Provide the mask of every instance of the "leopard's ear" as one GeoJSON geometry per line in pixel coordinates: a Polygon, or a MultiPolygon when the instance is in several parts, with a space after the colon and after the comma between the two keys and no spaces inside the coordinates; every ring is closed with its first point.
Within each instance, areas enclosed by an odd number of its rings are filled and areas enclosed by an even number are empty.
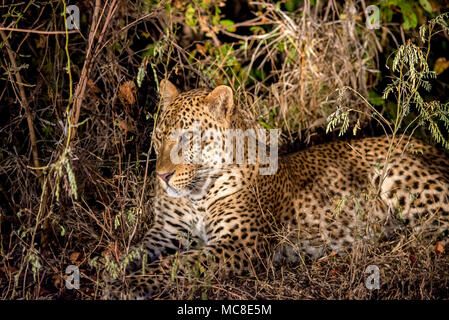
{"type": "Polygon", "coordinates": [[[160,91],[161,97],[162,107],[165,107],[169,105],[175,98],[178,94],[179,93],[177,88],[168,80],[163,79],[160,83],[160,91]]]}
{"type": "Polygon", "coordinates": [[[234,107],[233,94],[232,89],[229,87],[224,85],[220,85],[213,90],[205,99],[205,104],[208,108],[210,113],[216,118],[220,120],[224,118],[229,119],[233,112],[234,107]]]}

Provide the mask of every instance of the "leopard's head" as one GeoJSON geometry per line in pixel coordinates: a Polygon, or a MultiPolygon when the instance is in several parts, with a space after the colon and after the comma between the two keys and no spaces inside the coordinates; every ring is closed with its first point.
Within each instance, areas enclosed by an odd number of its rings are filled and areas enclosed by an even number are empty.
{"type": "Polygon", "coordinates": [[[158,181],[170,197],[178,197],[193,196],[203,194],[213,180],[222,174],[225,169],[224,163],[224,144],[222,139],[225,135],[225,131],[229,129],[234,109],[233,93],[229,86],[219,86],[211,91],[204,89],[197,89],[182,93],[171,83],[163,80],[160,85],[161,100],[159,116],[156,124],[155,135],[153,139],[157,157],[156,172],[158,181]]]}

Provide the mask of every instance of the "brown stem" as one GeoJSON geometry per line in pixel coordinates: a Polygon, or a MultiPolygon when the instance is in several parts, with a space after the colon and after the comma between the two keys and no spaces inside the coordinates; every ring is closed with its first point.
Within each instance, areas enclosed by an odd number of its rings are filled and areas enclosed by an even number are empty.
{"type": "Polygon", "coordinates": [[[80,114],[81,107],[84,97],[89,75],[92,68],[93,61],[98,53],[99,45],[102,41],[107,27],[111,26],[110,22],[117,8],[117,0],[113,0],[102,30],[99,35],[98,39],[95,39],[95,37],[108,2],[104,6],[100,15],[101,1],[99,0],[95,0],[94,12],[90,29],[88,41],[88,48],[86,54],[86,58],[81,73],[80,79],[75,91],[73,106],[74,106],[71,123],[73,127],[71,128],[72,132],[71,140],[75,137],[78,122],[80,114]],[[92,53],[93,47],[96,42],[96,50],[92,53]]]}
{"type": "Polygon", "coordinates": [[[47,35],[64,35],[67,33],[71,34],[74,33],[80,33],[80,31],[79,30],[63,31],[44,31],[32,29],[24,29],[5,27],[0,27],[0,31],[20,32],[27,33],[31,33],[47,35]]]}
{"type": "MultiPolygon", "coordinates": [[[[0,30],[0,34],[5,44],[12,67],[14,69],[14,73],[19,90],[19,92],[21,99],[21,104],[25,111],[27,119],[28,126],[30,134],[31,143],[34,167],[38,168],[40,167],[38,155],[37,142],[32,118],[29,106],[29,102],[25,93],[21,76],[15,60],[15,54],[10,47],[8,39],[4,31],[0,30]]],[[[43,184],[43,178],[42,174],[38,170],[38,176],[42,186],[43,184]]]]}

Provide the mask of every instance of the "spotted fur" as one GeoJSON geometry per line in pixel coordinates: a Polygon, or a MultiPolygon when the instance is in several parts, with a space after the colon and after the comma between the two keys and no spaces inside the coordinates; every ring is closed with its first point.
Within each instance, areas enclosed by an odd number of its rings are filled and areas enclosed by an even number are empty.
{"type": "MultiPolygon", "coordinates": [[[[390,147],[391,137],[369,138],[347,142],[339,141],[312,147],[300,152],[280,157],[276,175],[259,175],[259,164],[246,163],[218,168],[213,166],[215,159],[223,155],[206,142],[202,144],[206,150],[202,164],[172,163],[169,154],[177,142],[169,139],[170,133],[177,129],[187,129],[196,121],[200,121],[203,129],[215,129],[222,133],[226,129],[251,127],[234,105],[230,88],[221,86],[211,92],[201,89],[180,93],[169,81],[162,81],[162,109],[158,122],[154,140],[157,157],[156,171],[159,176],[156,182],[156,196],[154,202],[154,225],[148,232],[143,242],[151,263],[146,266],[144,276],[141,270],[130,274],[126,281],[131,293],[127,298],[151,298],[160,293],[174,277],[188,277],[196,266],[203,266],[209,272],[226,276],[246,273],[256,266],[267,235],[282,229],[304,251],[316,257],[320,256],[327,247],[340,253],[349,250],[355,241],[386,235],[407,226],[417,233],[436,236],[447,230],[449,223],[449,162],[446,154],[411,137],[399,135],[394,142],[388,165],[384,167],[386,156],[390,147]]],[[[105,290],[108,298],[124,297],[122,293],[123,284],[111,280],[105,290]]]]}

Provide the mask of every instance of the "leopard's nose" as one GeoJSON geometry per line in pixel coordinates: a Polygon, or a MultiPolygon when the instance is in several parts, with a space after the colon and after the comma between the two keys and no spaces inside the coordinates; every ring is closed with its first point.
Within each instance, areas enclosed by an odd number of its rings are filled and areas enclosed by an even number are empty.
{"type": "Polygon", "coordinates": [[[174,171],[166,173],[157,173],[158,177],[161,178],[164,182],[168,183],[168,182],[171,177],[176,172],[174,171]]]}

